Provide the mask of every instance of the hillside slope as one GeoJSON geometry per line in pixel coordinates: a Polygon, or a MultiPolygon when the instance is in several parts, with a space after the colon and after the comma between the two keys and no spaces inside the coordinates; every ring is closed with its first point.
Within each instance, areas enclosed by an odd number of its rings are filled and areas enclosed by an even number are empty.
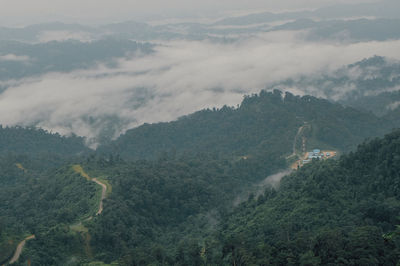
{"type": "Polygon", "coordinates": [[[75,136],[67,137],[59,135],[58,133],[54,134],[41,129],[18,127],[4,127],[0,126],[0,154],[6,154],[10,153],[19,154],[35,155],[44,154],[55,154],[65,156],[70,156],[84,153],[90,151],[85,145],[83,138],[75,136]]]}
{"type": "Polygon", "coordinates": [[[364,260],[368,256],[382,264],[392,264],[397,253],[396,215],[400,212],[398,177],[399,132],[361,146],[357,152],[337,161],[316,162],[283,179],[280,190],[269,189],[261,197],[251,196],[248,202],[237,205],[248,198],[248,190],[263,191],[266,177],[286,168],[294,147],[301,148],[303,138],[309,148],[333,148],[343,151],[351,150],[366,137],[380,135],[395,125],[396,115],[384,119],[327,101],[308,96],[300,97],[287,93],[262,91],[259,95],[246,96],[238,108],[225,107],[218,110],[203,110],[173,122],[148,125],[133,129],[109,146],[99,148],[99,153],[84,157],[54,157],[55,163],[49,165],[49,151],[63,152],[67,155],[79,154],[81,138],[63,138],[43,131],[17,128],[5,129],[22,133],[9,135],[9,146],[4,142],[5,150],[28,154],[0,156],[0,186],[0,221],[4,227],[0,234],[0,244],[7,247],[9,257],[16,243],[33,233],[37,239],[27,242],[19,262],[43,265],[64,265],[69,261],[79,264],[95,260],[123,265],[208,265],[311,264],[327,263],[363,264],[344,251],[359,244],[357,236],[374,249],[354,255],[364,260]],[[71,170],[73,164],[80,164],[88,174],[103,179],[112,190],[104,201],[104,211],[99,215],[86,219],[97,211],[100,187],[71,170]],[[329,247],[332,234],[341,246],[329,247]],[[329,250],[340,252],[340,257],[333,257],[329,250]],[[43,158],[41,152],[48,152],[43,158]]]}
{"type": "Polygon", "coordinates": [[[217,110],[203,110],[168,123],[148,124],[129,130],[110,145],[98,148],[100,153],[107,153],[118,154],[125,158],[133,159],[142,158],[153,158],[164,152],[182,153],[187,152],[212,152],[242,156],[247,156],[261,150],[266,150],[279,156],[289,155],[292,151],[293,141],[299,127],[308,124],[307,137],[309,145],[307,149],[323,146],[345,151],[352,149],[366,137],[382,135],[395,126],[388,120],[378,118],[370,113],[364,113],[351,108],[346,108],[328,101],[309,96],[300,97],[287,93],[283,96],[280,91],[262,92],[258,95],[246,96],[238,108],[223,107],[217,110]]]}
{"type": "Polygon", "coordinates": [[[259,198],[254,197],[234,211],[222,226],[222,251],[224,262],[239,265],[259,265],[264,264],[285,265],[395,265],[399,262],[400,246],[399,214],[400,206],[400,130],[387,135],[384,139],[376,139],[359,146],[356,152],[342,157],[336,161],[316,162],[303,168],[297,172],[283,178],[279,190],[269,189],[259,198]]]}
{"type": "MultiPolygon", "coordinates": [[[[80,219],[96,213],[98,205],[98,197],[102,190],[95,184],[87,180],[73,171],[71,167],[67,166],[56,169],[48,169],[36,166],[40,163],[25,157],[8,155],[0,157],[0,264],[6,263],[10,259],[18,243],[28,235],[36,234],[35,240],[29,241],[24,249],[22,256],[29,255],[29,246],[33,245],[38,248],[34,255],[42,258],[41,262],[46,261],[44,264],[37,261],[38,265],[48,265],[63,264],[70,254],[81,255],[82,245],[80,235],[74,233],[69,230],[69,224],[73,223],[80,219]]],[[[63,163],[68,164],[68,160],[63,163]]]]}
{"type": "Polygon", "coordinates": [[[337,102],[346,106],[350,106],[359,110],[370,111],[379,116],[383,116],[396,106],[400,100],[400,94],[399,90],[400,80],[400,62],[389,58],[378,56],[374,56],[339,68],[334,71],[328,72],[317,73],[279,82],[268,88],[278,88],[282,90],[299,91],[309,95],[316,95],[337,102]]]}

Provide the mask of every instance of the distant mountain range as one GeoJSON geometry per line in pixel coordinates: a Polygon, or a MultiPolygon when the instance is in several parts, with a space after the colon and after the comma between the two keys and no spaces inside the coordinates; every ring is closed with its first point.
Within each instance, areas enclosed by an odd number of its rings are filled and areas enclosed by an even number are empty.
{"type": "Polygon", "coordinates": [[[288,20],[296,20],[306,18],[316,18],[325,20],[328,19],[344,19],[362,17],[370,17],[379,18],[396,19],[400,18],[399,14],[395,11],[400,8],[398,1],[394,0],[387,0],[381,1],[375,3],[341,4],[321,8],[314,10],[300,11],[296,11],[277,13],[267,12],[244,15],[244,16],[231,17],[219,20],[216,24],[221,25],[246,25],[288,20]]]}
{"type": "Polygon", "coordinates": [[[208,23],[148,23],[131,21],[95,26],[58,23],[49,23],[18,28],[0,27],[0,96],[2,111],[0,130],[0,265],[7,265],[14,256],[18,259],[15,265],[287,265],[400,265],[400,63],[396,53],[400,36],[399,0],[385,0],[378,2],[340,5],[314,10],[276,13],[264,12],[224,18],[208,23]],[[312,149],[330,150],[335,157],[324,160],[318,157],[301,167],[296,167],[312,149]],[[372,56],[369,51],[354,51],[359,48],[367,50],[371,45],[383,51],[388,46],[392,57],[372,56]],[[344,49],[353,58],[331,63],[344,49]]]}
{"type": "Polygon", "coordinates": [[[140,41],[174,40],[178,39],[195,40],[210,40],[223,42],[235,40],[251,35],[274,31],[289,30],[293,31],[310,30],[309,40],[321,40],[332,39],[344,41],[387,40],[400,38],[399,25],[400,16],[394,11],[400,8],[397,1],[385,1],[385,4],[378,3],[351,5],[339,5],[327,8],[323,8],[312,11],[304,11],[273,13],[269,12],[249,14],[242,16],[224,18],[217,21],[208,23],[188,22],[164,23],[153,25],[149,23],[133,21],[126,21],[110,24],[91,26],[76,24],[68,24],[57,22],[32,25],[20,28],[0,27],[0,40],[10,40],[33,43],[50,41],[54,40],[63,41],[70,39],[79,40],[88,42],[105,38],[119,38],[140,41]]]}
{"type": "Polygon", "coordinates": [[[0,41],[0,80],[16,80],[29,77],[42,75],[49,72],[67,72],[82,69],[92,68],[98,63],[102,63],[111,67],[115,64],[114,59],[129,56],[133,56],[137,53],[148,54],[152,52],[153,45],[146,43],[140,43],[124,39],[110,39],[97,40],[92,42],[81,42],[74,40],[68,40],[61,42],[54,41],[43,43],[31,44],[13,41],[0,41]]]}
{"type": "Polygon", "coordinates": [[[367,111],[371,111],[380,116],[392,111],[399,106],[400,98],[399,90],[400,88],[400,62],[377,56],[375,56],[338,69],[331,73],[324,73],[286,80],[269,87],[269,89],[295,90],[307,94],[318,96],[350,106],[367,111]]]}

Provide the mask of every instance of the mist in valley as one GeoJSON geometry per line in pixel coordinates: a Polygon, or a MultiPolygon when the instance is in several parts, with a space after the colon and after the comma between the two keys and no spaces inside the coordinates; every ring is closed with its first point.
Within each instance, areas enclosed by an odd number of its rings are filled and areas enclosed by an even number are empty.
{"type": "MultiPolygon", "coordinates": [[[[291,6],[291,10],[281,9],[284,4],[276,5],[254,1],[249,3],[249,8],[263,6],[271,11],[228,14],[208,20],[185,22],[168,20],[138,19],[134,16],[125,22],[86,24],[71,24],[66,18],[60,17],[61,22],[53,23],[45,21],[51,17],[43,17],[45,24],[29,26],[0,28],[0,123],[4,125],[36,126],[65,135],[75,134],[87,138],[87,144],[94,148],[100,143],[117,137],[128,129],[147,123],[171,121],[200,109],[238,105],[246,94],[256,93],[263,89],[271,90],[276,88],[299,95],[308,94],[346,103],[350,95],[362,90],[361,82],[353,82],[356,78],[371,79],[365,69],[347,66],[378,55],[387,60],[387,64],[373,66],[377,71],[392,66],[391,76],[381,77],[388,84],[367,92],[365,96],[397,91],[400,84],[398,67],[400,40],[397,24],[400,20],[392,14],[371,14],[370,7],[379,3],[371,1],[367,3],[337,4],[332,10],[331,17],[324,19],[322,15],[333,2],[328,1],[322,6],[315,1],[303,1],[302,6],[308,7],[307,11],[298,8],[301,3],[291,6]],[[336,10],[348,8],[349,12],[356,6],[364,8],[364,14],[344,14],[342,18],[336,10]],[[350,81],[339,85],[333,81],[339,75],[347,77],[350,81]],[[367,34],[360,35],[366,25],[371,29],[367,34]],[[330,28],[329,36],[327,32],[323,28],[330,28]]],[[[232,10],[243,9],[243,3],[232,3],[232,10]]],[[[397,106],[397,101],[385,103],[388,110],[397,106]]],[[[390,6],[396,4],[390,0],[378,4],[390,6]]],[[[13,12],[23,12],[10,4],[13,12]]],[[[139,4],[140,9],[147,10],[149,6],[139,4]]],[[[229,3],[221,3],[222,8],[229,3]]]]}

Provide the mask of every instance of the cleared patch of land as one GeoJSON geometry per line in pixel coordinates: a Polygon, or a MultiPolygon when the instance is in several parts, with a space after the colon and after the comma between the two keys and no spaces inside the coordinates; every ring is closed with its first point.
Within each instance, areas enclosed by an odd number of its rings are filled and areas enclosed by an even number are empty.
{"type": "Polygon", "coordinates": [[[24,171],[25,172],[28,170],[26,169],[25,169],[21,163],[16,163],[16,165],[15,163],[16,167],[24,171]]]}
{"type": "MultiPolygon", "coordinates": [[[[291,164],[290,168],[294,170],[295,170],[307,164],[306,160],[308,160],[310,151],[305,153],[303,153],[297,161],[292,164],[291,164]]],[[[331,150],[324,150],[320,152],[321,158],[323,160],[330,159],[336,157],[337,153],[337,151],[331,150]]]]}

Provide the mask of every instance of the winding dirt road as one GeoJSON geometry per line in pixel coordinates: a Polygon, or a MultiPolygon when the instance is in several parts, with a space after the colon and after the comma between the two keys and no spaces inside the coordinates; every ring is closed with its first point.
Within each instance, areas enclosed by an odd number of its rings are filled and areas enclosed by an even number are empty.
{"type": "MultiPolygon", "coordinates": [[[[75,165],[72,167],[74,171],[84,177],[89,181],[90,181],[94,182],[102,187],[102,191],[100,200],[99,205],[98,211],[96,212],[96,216],[101,214],[103,211],[103,200],[106,198],[107,194],[107,185],[103,183],[96,178],[93,178],[88,175],[84,170],[81,165],[75,165]]],[[[84,241],[85,243],[85,254],[90,258],[94,257],[93,256],[90,244],[91,235],[86,230],[85,237],[84,241]]],[[[91,220],[94,216],[90,216],[90,217],[85,220],[87,221],[91,220]]]]}
{"type": "Polygon", "coordinates": [[[33,235],[26,237],[24,240],[19,243],[13,256],[9,263],[10,264],[12,264],[16,262],[19,258],[22,252],[24,245],[25,247],[26,241],[36,238],[35,237],[35,235],[33,235]]]}
{"type": "Polygon", "coordinates": [[[83,170],[82,166],[78,165],[74,165],[73,168],[74,171],[78,173],[84,177],[88,180],[94,182],[102,187],[102,192],[98,210],[96,214],[97,215],[101,214],[103,210],[103,201],[106,197],[107,189],[107,185],[101,182],[96,178],[92,178],[83,170]]]}
{"type": "MultiPolygon", "coordinates": [[[[97,216],[103,212],[103,201],[106,197],[107,191],[107,185],[103,183],[96,178],[91,178],[83,169],[80,165],[75,165],[72,167],[75,172],[78,173],[84,177],[89,181],[90,181],[94,182],[102,187],[101,199],[100,199],[98,211],[96,213],[97,216]]],[[[14,263],[18,260],[27,241],[35,238],[35,235],[27,236],[24,240],[19,243],[13,256],[9,262],[9,264],[13,264],[14,263]]],[[[22,166],[17,165],[18,168],[23,169],[22,166]]],[[[88,220],[92,218],[91,216],[88,220]]]]}
{"type": "Polygon", "coordinates": [[[298,138],[302,133],[303,129],[307,126],[305,125],[304,125],[299,128],[297,133],[294,139],[293,146],[293,148],[292,155],[296,155],[297,154],[296,151],[296,147],[298,138]]]}
{"type": "Polygon", "coordinates": [[[107,187],[104,183],[101,183],[101,182],[96,179],[98,178],[93,178],[92,181],[96,183],[102,187],[102,191],[101,198],[99,205],[99,208],[96,214],[97,215],[101,214],[103,210],[103,201],[106,197],[107,187]]]}
{"type": "Polygon", "coordinates": [[[299,127],[299,128],[296,134],[293,142],[292,153],[291,155],[290,153],[290,155],[286,157],[286,159],[290,159],[289,158],[297,156],[296,145],[297,145],[297,141],[299,137],[302,133],[304,128],[307,126],[306,123],[303,126],[299,127]]]}

